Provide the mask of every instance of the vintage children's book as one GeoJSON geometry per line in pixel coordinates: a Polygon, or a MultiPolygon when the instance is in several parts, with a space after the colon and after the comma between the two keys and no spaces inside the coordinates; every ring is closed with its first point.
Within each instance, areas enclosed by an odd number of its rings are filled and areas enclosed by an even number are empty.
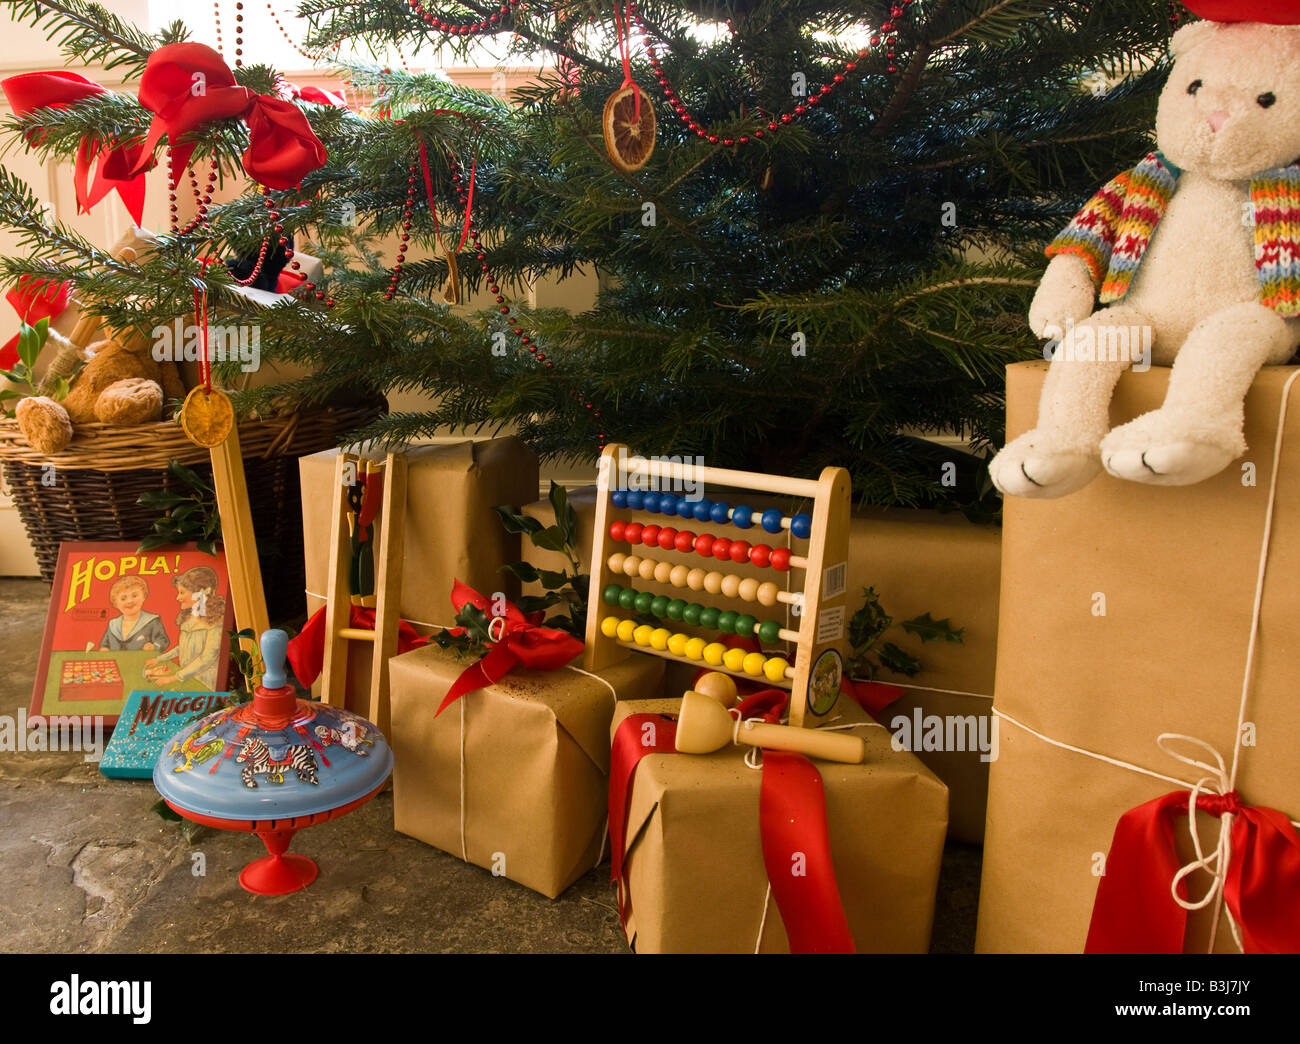
{"type": "Polygon", "coordinates": [[[203,762],[212,752],[201,744],[183,751],[180,744],[171,741],[186,725],[231,704],[231,694],[223,692],[177,692],[154,690],[134,690],[129,695],[99,764],[101,774],[114,778],[151,778],[155,764],[161,752],[184,754],[187,764],[203,762]]]}
{"type": "Polygon", "coordinates": [[[102,717],[107,725],[116,721],[130,692],[136,689],[212,693],[225,688],[229,663],[229,632],[234,626],[224,554],[210,555],[190,545],[139,552],[135,543],[62,542],[30,708],[31,716],[102,717]]]}

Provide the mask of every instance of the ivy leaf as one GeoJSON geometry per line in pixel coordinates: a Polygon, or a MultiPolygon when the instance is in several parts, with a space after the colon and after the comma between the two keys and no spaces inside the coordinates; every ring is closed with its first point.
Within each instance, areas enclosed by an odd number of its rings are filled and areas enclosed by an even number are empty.
{"type": "Polygon", "coordinates": [[[938,640],[961,644],[964,639],[964,628],[954,628],[948,619],[934,620],[928,611],[924,614],[902,622],[901,626],[906,633],[919,636],[923,642],[938,640]]]}
{"type": "Polygon", "coordinates": [[[878,653],[881,664],[890,671],[910,677],[915,675],[921,670],[921,663],[916,657],[912,656],[890,641],[882,647],[878,653]]]}

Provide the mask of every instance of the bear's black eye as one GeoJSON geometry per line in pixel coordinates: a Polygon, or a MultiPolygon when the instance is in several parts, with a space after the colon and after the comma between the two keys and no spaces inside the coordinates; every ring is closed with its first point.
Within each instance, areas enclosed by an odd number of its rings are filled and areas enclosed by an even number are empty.
{"type": "Polygon", "coordinates": [[[1263,108],[1268,108],[1275,104],[1276,100],[1276,95],[1272,92],[1267,92],[1257,96],[1257,103],[1263,108]]]}
{"type": "Polygon", "coordinates": [[[1191,95],[1195,95],[1204,83],[1200,78],[1190,83],[1187,89],[1187,93],[1191,95]]]}

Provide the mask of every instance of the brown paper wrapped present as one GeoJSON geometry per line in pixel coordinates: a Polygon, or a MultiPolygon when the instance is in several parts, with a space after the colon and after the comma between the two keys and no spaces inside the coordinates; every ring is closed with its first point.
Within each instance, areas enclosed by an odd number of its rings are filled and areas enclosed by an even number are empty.
{"type": "MultiPolygon", "coordinates": [[[[538,461],[530,449],[514,436],[494,439],[409,448],[400,615],[422,633],[453,624],[449,595],[456,578],[483,592],[503,591],[509,599],[517,595],[517,581],[500,567],[520,558],[519,535],[506,532],[492,506],[533,500],[538,490],[538,461]]],[[[308,615],[324,605],[331,565],[329,524],[338,449],[333,449],[300,458],[308,615]]],[[[350,644],[348,667],[348,708],[367,713],[371,648],[367,643],[354,642],[350,644]]],[[[380,461],[384,455],[377,450],[366,454],[380,461]]]]}
{"type": "Polygon", "coordinates": [[[660,658],[636,655],[594,676],[570,666],[548,673],[517,668],[494,684],[463,696],[435,719],[442,698],[472,660],[429,645],[390,660],[395,829],[553,898],[596,865],[604,844],[609,758],[609,726],[616,698],[649,698],[659,695],[663,668],[660,658]]]}
{"type": "MultiPolygon", "coordinates": [[[[1217,476],[1191,487],[1150,487],[1104,476],[1062,500],[1006,499],[995,709],[1000,716],[999,757],[992,767],[977,947],[981,952],[1080,952],[1085,944],[1097,890],[1118,818],[1129,809],[1215,774],[1179,762],[1156,746],[1161,734],[1179,734],[1207,744],[1233,763],[1283,389],[1296,370],[1269,367],[1258,376],[1245,402],[1247,455],[1217,476]]],[[[1252,682],[1247,692],[1236,785],[1243,802],[1300,817],[1300,778],[1294,758],[1300,736],[1295,665],[1300,649],[1300,590],[1292,579],[1300,572],[1300,424],[1293,411],[1282,443],[1252,682]]],[[[1008,369],[1008,439],[1033,426],[1046,363],[1029,363],[1008,369]]],[[[1120,424],[1162,404],[1170,371],[1124,374],[1112,404],[1111,422],[1120,424]]],[[[1217,901],[1188,921],[1186,949],[1207,949],[1217,901]]],[[[1197,817],[1202,844],[1213,853],[1221,821],[1203,813],[1197,817]]],[[[1214,757],[1188,740],[1165,740],[1170,749],[1212,765],[1214,757]]],[[[1191,900],[1214,884],[1208,872],[1196,871],[1186,880],[1191,900]]],[[[1181,864],[1192,860],[1185,815],[1178,826],[1181,864]]],[[[1221,915],[1214,946],[1233,950],[1231,928],[1221,915]]]]}
{"type": "MultiPolygon", "coordinates": [[[[759,831],[760,772],[746,766],[743,748],[731,747],[709,755],[649,754],[641,759],[633,775],[626,828],[627,937],[638,953],[713,953],[788,952],[788,937],[775,903],[770,899],[759,831]]],[[[923,953],[928,950],[937,882],[946,828],[947,794],[944,784],[911,753],[892,750],[890,735],[847,697],[837,704],[838,724],[861,723],[852,732],[867,743],[866,761],[859,765],[813,761],[823,778],[830,845],[840,897],[858,953],[923,953]]],[[[676,714],[681,699],[618,703],[611,732],[631,713],[676,714]]]]}
{"type": "MultiPolygon", "coordinates": [[[[988,777],[988,752],[964,739],[991,736],[991,710],[997,635],[1001,534],[998,527],[974,525],[957,516],[921,511],[856,511],[851,522],[849,549],[849,587],[855,598],[864,586],[873,586],[895,621],[929,613],[936,618],[948,618],[965,632],[963,644],[906,640],[902,643],[921,658],[925,668],[916,678],[881,678],[888,683],[906,682],[905,694],[882,715],[886,726],[901,716],[911,729],[918,719],[926,726],[938,718],[945,726],[945,735],[963,738],[957,749],[915,749],[916,754],[950,787],[949,837],[977,845],[983,838],[988,777]]],[[[585,487],[567,492],[578,517],[584,570],[589,569],[596,487],[585,487]]],[[[559,570],[568,567],[565,555],[537,548],[524,539],[521,557],[537,568],[559,570]]],[[[524,512],[549,526],[555,519],[548,499],[525,506],[524,512]]],[[[683,688],[694,669],[669,663],[670,683],[683,688]]],[[[752,605],[715,596],[711,604],[741,612],[752,611],[752,605]]],[[[524,593],[541,593],[538,585],[525,585],[524,593]]],[[[732,570],[746,576],[748,566],[732,570]]],[[[700,529],[695,523],[681,522],[683,526],[700,529]]]]}

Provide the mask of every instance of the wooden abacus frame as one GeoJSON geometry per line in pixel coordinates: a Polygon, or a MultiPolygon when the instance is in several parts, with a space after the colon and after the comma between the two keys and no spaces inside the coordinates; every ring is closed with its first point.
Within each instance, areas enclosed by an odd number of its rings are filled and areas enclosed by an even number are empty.
{"type": "MultiPolygon", "coordinates": [[[[828,466],[816,480],[776,476],[631,456],[623,444],[610,444],[600,458],[584,664],[587,670],[598,670],[618,662],[634,651],[721,671],[791,690],[789,721],[794,726],[812,725],[834,705],[834,696],[821,712],[812,709],[808,690],[814,666],[827,651],[836,653],[841,671],[848,650],[847,563],[851,486],[847,470],[828,466]],[[622,608],[613,608],[604,601],[605,588],[632,579],[662,593],[686,587],[644,573],[632,574],[610,568],[611,556],[624,551],[636,553],[639,549],[613,539],[609,528],[616,521],[664,520],[663,514],[614,505],[620,477],[633,475],[682,488],[686,482],[748,490],[811,501],[812,507],[806,554],[790,556],[789,571],[803,573],[800,593],[779,591],[777,605],[799,607],[798,630],[781,627],[777,636],[794,647],[793,665],[772,663],[778,658],[764,655],[759,671],[748,671],[632,641],[626,641],[602,629],[607,619],[630,620],[633,614],[622,608]],[[778,681],[769,671],[783,674],[778,681]]],[[[662,629],[715,643],[716,632],[665,618],[662,629]]],[[[663,563],[695,552],[654,545],[651,562],[664,574],[663,563]]],[[[736,528],[730,507],[725,521],[712,523],[714,527],[736,528]]],[[[788,536],[793,518],[781,515],[781,535],[788,536]]],[[[751,531],[761,512],[756,512],[746,531],[751,531]]],[[[839,673],[833,683],[838,696],[839,673]]]]}

